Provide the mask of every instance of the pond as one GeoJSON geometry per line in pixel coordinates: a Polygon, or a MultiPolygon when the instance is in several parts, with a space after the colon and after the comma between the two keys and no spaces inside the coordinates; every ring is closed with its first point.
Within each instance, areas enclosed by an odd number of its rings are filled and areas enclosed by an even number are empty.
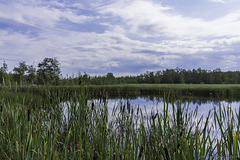
{"type": "MultiPolygon", "coordinates": [[[[231,108],[231,109],[234,113],[238,112],[240,104],[240,101],[234,100],[221,100],[206,98],[196,98],[192,97],[177,99],[172,99],[167,102],[165,101],[163,97],[142,97],[140,96],[136,98],[110,98],[105,100],[97,99],[88,100],[86,105],[90,106],[94,105],[94,107],[102,107],[106,106],[108,110],[109,118],[109,120],[112,120],[113,110],[119,112],[121,107],[129,107],[134,110],[135,115],[138,108],[141,108],[143,115],[144,119],[147,120],[152,114],[156,114],[157,113],[161,116],[164,111],[164,107],[166,108],[168,105],[168,114],[171,116],[173,112],[173,107],[180,106],[186,110],[184,111],[189,113],[198,111],[197,112],[197,116],[191,121],[196,121],[202,117],[204,122],[211,110],[212,115],[209,117],[209,121],[212,122],[214,117],[213,113],[214,107],[218,113],[219,104],[222,108],[231,108]]],[[[64,113],[63,115],[66,120],[69,118],[69,102],[65,102],[63,103],[64,109],[64,113]]],[[[235,119],[236,115],[234,114],[235,119]]]]}
{"type": "MultiPolygon", "coordinates": [[[[217,100],[205,99],[199,99],[196,98],[192,99],[188,99],[180,100],[180,99],[172,101],[173,102],[168,102],[169,110],[170,113],[172,109],[172,105],[179,105],[189,107],[189,110],[195,110],[197,107],[199,116],[203,115],[207,117],[208,112],[215,107],[218,107],[220,103],[222,107],[229,107],[234,111],[239,108],[240,104],[240,101],[217,100]]],[[[138,106],[145,110],[145,108],[148,114],[150,115],[151,111],[155,111],[163,112],[164,102],[166,106],[167,102],[164,101],[164,98],[155,97],[154,99],[150,99],[141,97],[139,97],[135,99],[108,99],[108,101],[107,105],[109,110],[111,111],[113,107],[122,104],[120,103],[126,104],[128,103],[132,105],[130,106],[138,107],[138,106]]],[[[96,103],[99,100],[95,100],[96,103]]]]}
{"type": "MultiPolygon", "coordinates": [[[[0,105],[0,141],[1,145],[0,150],[1,155],[17,155],[28,153],[29,157],[37,159],[43,159],[45,155],[51,155],[47,159],[67,159],[79,157],[83,159],[224,159],[239,158],[240,138],[240,120],[239,111],[240,101],[237,99],[229,99],[224,96],[201,97],[195,94],[188,96],[185,94],[173,94],[166,98],[152,94],[139,95],[134,92],[131,95],[127,93],[122,97],[115,94],[115,97],[106,96],[102,93],[95,97],[88,98],[89,92],[75,92],[59,91],[56,89],[57,92],[51,92],[47,90],[40,92],[30,91],[26,94],[11,92],[7,94],[3,92],[0,105]],[[14,152],[9,152],[11,147],[14,152]],[[50,154],[47,151],[53,150],[50,154]],[[36,96],[31,96],[34,92],[36,96]]],[[[235,98],[240,97],[237,93],[235,98]]],[[[112,91],[107,93],[111,95],[112,91]]]]}
{"type": "MultiPolygon", "coordinates": [[[[155,145],[156,153],[161,149],[163,153],[167,149],[169,153],[175,152],[180,158],[182,155],[181,149],[186,153],[194,154],[194,158],[198,154],[206,159],[216,159],[222,156],[228,158],[235,155],[232,150],[234,144],[233,139],[237,138],[239,125],[235,112],[239,113],[240,101],[235,100],[206,98],[186,97],[182,98],[170,97],[168,101],[167,98],[150,96],[137,96],[126,98],[107,98],[103,99],[94,98],[86,100],[78,98],[61,102],[49,116],[51,120],[58,111],[61,112],[62,120],[58,120],[55,126],[62,126],[59,131],[65,133],[70,127],[70,130],[85,132],[83,140],[88,140],[92,144],[98,146],[105,136],[104,145],[110,142],[110,151],[117,143],[119,152],[130,151],[126,146],[132,146],[133,150],[140,157],[141,146],[145,145],[145,156],[149,153],[148,149],[155,145]],[[185,148],[184,144],[193,148],[191,152],[185,148]],[[227,112],[230,107],[232,112],[227,112]],[[228,122],[233,125],[229,127],[228,122]],[[218,146],[222,150],[218,151],[218,146]],[[227,109],[227,111],[222,110],[227,109]]],[[[44,124],[50,126],[49,121],[44,124]]],[[[74,144],[73,138],[71,144],[74,144]]]]}
{"type": "Polygon", "coordinates": [[[114,107],[124,104],[130,105],[133,109],[134,108],[140,107],[142,109],[147,111],[147,113],[151,113],[151,111],[159,111],[159,112],[163,111],[163,107],[168,104],[169,108],[170,113],[172,105],[178,105],[185,106],[189,108],[189,110],[195,110],[197,107],[199,115],[203,115],[207,116],[208,112],[215,107],[218,107],[220,103],[222,107],[229,107],[234,111],[239,108],[240,104],[240,99],[239,101],[235,100],[234,101],[230,100],[223,100],[200,98],[190,98],[170,100],[172,102],[166,102],[163,97],[154,97],[149,98],[145,97],[138,97],[136,98],[128,98],[130,99],[122,98],[111,98],[107,99],[104,101],[97,99],[88,100],[88,105],[91,106],[93,102],[96,105],[101,105],[99,104],[105,105],[107,106],[110,113],[114,107]]]}

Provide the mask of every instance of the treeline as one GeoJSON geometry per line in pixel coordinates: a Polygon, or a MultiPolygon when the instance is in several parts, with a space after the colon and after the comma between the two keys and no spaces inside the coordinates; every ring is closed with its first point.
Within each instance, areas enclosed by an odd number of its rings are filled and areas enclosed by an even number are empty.
{"type": "Polygon", "coordinates": [[[14,68],[12,72],[7,72],[8,70],[8,66],[4,60],[2,67],[0,67],[0,84],[5,85],[19,84],[20,85],[29,85],[33,84],[42,85],[59,85],[60,83],[60,75],[61,71],[59,67],[59,63],[60,64],[56,58],[45,58],[42,62],[38,64],[37,68],[32,65],[27,65],[26,62],[19,62],[19,66],[15,67],[14,68]]]}
{"type": "Polygon", "coordinates": [[[216,84],[240,84],[240,71],[234,71],[222,72],[220,68],[213,70],[207,70],[199,68],[197,69],[187,70],[179,68],[173,69],[169,69],[153,72],[146,71],[146,73],[135,76],[127,76],[115,77],[113,73],[109,73],[105,75],[101,76],[91,76],[85,72],[83,74],[79,73],[77,76],[65,77],[61,76],[61,70],[59,66],[60,64],[56,58],[45,58],[36,68],[32,65],[28,65],[24,62],[19,62],[19,65],[13,69],[13,71],[8,72],[8,66],[5,61],[0,69],[0,84],[3,85],[19,84],[24,85],[82,85],[101,85],[124,84],[139,84],[143,83],[156,84],[216,84]]]}
{"type": "Polygon", "coordinates": [[[146,73],[135,76],[128,76],[116,77],[111,73],[106,74],[108,75],[102,76],[91,76],[86,73],[85,72],[82,76],[80,73],[77,77],[73,77],[62,79],[62,84],[75,84],[73,85],[80,84],[104,85],[117,84],[139,84],[143,83],[150,84],[202,84],[239,84],[240,82],[240,72],[238,71],[234,71],[222,72],[220,68],[218,68],[212,71],[210,70],[205,70],[200,68],[191,70],[187,70],[179,68],[175,68],[177,69],[168,69],[160,71],[152,72],[147,71],[146,73]]]}

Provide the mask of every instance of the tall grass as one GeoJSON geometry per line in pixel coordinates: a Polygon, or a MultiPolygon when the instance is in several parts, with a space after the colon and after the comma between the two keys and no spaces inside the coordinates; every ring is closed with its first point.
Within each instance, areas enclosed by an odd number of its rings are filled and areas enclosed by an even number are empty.
{"type": "Polygon", "coordinates": [[[154,110],[149,114],[142,108],[138,106],[133,106],[129,102],[116,104],[112,111],[109,111],[108,104],[104,101],[99,102],[93,101],[90,104],[87,100],[88,93],[83,90],[75,94],[64,91],[55,92],[53,93],[46,89],[44,92],[45,98],[37,103],[26,103],[27,97],[23,96],[15,99],[10,99],[0,94],[0,159],[239,159],[239,144],[240,110],[233,111],[229,106],[224,107],[220,104],[210,111],[206,117],[198,115],[198,110],[190,110],[187,104],[175,103],[169,106],[170,97],[165,95],[164,102],[163,111],[154,110]],[[68,99],[68,101],[62,100],[68,99]]]}
{"type": "MultiPolygon", "coordinates": [[[[77,86],[49,86],[45,87],[41,86],[20,86],[16,85],[9,86],[11,89],[11,91],[17,91],[23,93],[30,93],[36,95],[43,95],[46,91],[51,91],[51,93],[57,93],[60,91],[63,93],[69,92],[71,94],[77,92],[79,93],[80,90],[84,89],[88,91],[88,95],[92,97],[96,97],[100,96],[99,93],[106,93],[112,97],[118,97],[120,92],[122,96],[130,96],[134,97],[143,96],[154,96],[158,95],[162,96],[166,93],[170,92],[172,96],[187,96],[208,97],[226,99],[232,99],[239,100],[240,90],[240,84],[132,84],[110,85],[99,85],[77,86]]],[[[0,86],[1,91],[6,86],[0,86]]]]}

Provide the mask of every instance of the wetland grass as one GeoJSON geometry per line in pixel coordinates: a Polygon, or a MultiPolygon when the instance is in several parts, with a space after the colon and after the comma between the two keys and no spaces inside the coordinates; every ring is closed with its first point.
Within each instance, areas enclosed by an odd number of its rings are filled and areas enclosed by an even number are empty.
{"type": "Polygon", "coordinates": [[[42,89],[46,102],[38,101],[35,103],[29,103],[28,97],[24,96],[13,98],[7,98],[2,94],[0,94],[1,101],[0,124],[0,159],[134,159],[229,159],[237,160],[239,157],[239,146],[240,110],[233,111],[229,106],[215,106],[206,117],[198,115],[198,110],[190,110],[187,104],[181,106],[181,103],[169,105],[170,95],[165,97],[164,102],[163,111],[154,110],[149,114],[142,108],[138,106],[134,106],[129,103],[120,103],[115,105],[110,113],[107,102],[94,102],[88,103],[86,90],[79,91],[71,94],[65,90],[61,90],[58,92],[52,92],[46,89],[42,89]]]}
{"type": "MultiPolygon", "coordinates": [[[[126,97],[136,98],[140,96],[144,97],[153,96],[151,97],[158,96],[162,96],[166,93],[170,93],[172,97],[190,97],[188,96],[197,97],[203,97],[223,100],[224,99],[239,100],[240,92],[240,84],[131,84],[109,85],[99,85],[67,86],[46,86],[48,87],[40,86],[34,86],[36,85],[28,86],[17,86],[17,83],[15,86],[13,85],[8,89],[14,94],[16,92],[24,94],[30,94],[38,96],[43,96],[48,97],[49,93],[58,95],[60,93],[69,94],[73,96],[75,93],[80,94],[81,90],[85,90],[89,97],[87,98],[100,98],[104,95],[110,95],[111,98],[126,97]]],[[[0,91],[4,90],[7,86],[0,86],[0,91]]]]}

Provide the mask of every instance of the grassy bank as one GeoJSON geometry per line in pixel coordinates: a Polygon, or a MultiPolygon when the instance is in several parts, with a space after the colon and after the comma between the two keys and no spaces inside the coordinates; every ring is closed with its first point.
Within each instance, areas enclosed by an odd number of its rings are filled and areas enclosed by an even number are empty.
{"type": "Polygon", "coordinates": [[[240,85],[232,84],[228,85],[222,84],[211,85],[205,84],[124,84],[120,85],[98,85],[76,86],[50,86],[46,87],[42,86],[24,86],[16,88],[14,87],[10,87],[13,92],[17,91],[23,93],[30,93],[34,95],[42,95],[48,92],[53,93],[57,93],[61,92],[73,95],[73,94],[82,92],[84,89],[90,98],[101,98],[102,95],[107,95],[113,98],[121,96],[124,97],[153,96],[162,96],[166,93],[170,93],[171,96],[184,97],[188,96],[207,97],[207,98],[211,97],[221,99],[234,99],[239,100],[240,94],[240,85]]]}
{"type": "MultiPolygon", "coordinates": [[[[141,107],[137,107],[128,103],[120,103],[115,106],[109,116],[107,103],[101,102],[97,102],[87,103],[87,97],[89,93],[84,90],[70,94],[69,88],[42,88],[38,89],[31,87],[26,90],[31,93],[39,94],[39,89],[43,90],[44,99],[47,103],[40,101],[33,104],[27,102],[28,96],[24,96],[8,99],[2,93],[0,96],[1,100],[0,105],[0,159],[222,159],[237,159],[239,156],[239,146],[240,138],[239,134],[240,122],[240,109],[236,111],[232,111],[228,106],[217,106],[211,109],[207,117],[198,118],[198,110],[190,111],[187,105],[177,105],[167,106],[171,95],[164,97],[165,101],[162,112],[156,110],[148,114],[141,107]],[[68,101],[63,101],[63,99],[68,99],[68,101]]],[[[25,88],[19,88],[16,92],[23,92],[25,88]]]]}
{"type": "Polygon", "coordinates": [[[193,100],[197,99],[197,100],[201,99],[204,101],[212,100],[217,101],[221,100],[230,101],[240,101],[240,85],[209,85],[201,84],[203,85],[195,84],[123,84],[121,85],[98,85],[76,86],[25,86],[0,86],[0,96],[5,99],[9,101],[15,101],[19,99],[25,98],[25,103],[32,106],[36,105],[40,103],[46,105],[50,103],[56,99],[60,99],[60,101],[66,101],[70,98],[76,95],[83,94],[85,95],[86,99],[99,99],[104,101],[108,98],[112,99],[117,98],[123,98],[136,99],[140,97],[147,99],[152,100],[157,97],[162,98],[165,93],[170,94],[171,99],[193,100]]]}
{"type": "Polygon", "coordinates": [[[133,94],[152,95],[162,95],[167,92],[169,92],[173,95],[191,96],[189,95],[198,96],[224,97],[239,96],[240,94],[240,85],[232,84],[227,85],[225,84],[195,84],[124,84],[122,85],[114,85],[94,86],[88,86],[89,89],[98,90],[105,90],[114,93],[118,91],[120,91],[120,93],[126,93],[130,95],[133,94]]]}

